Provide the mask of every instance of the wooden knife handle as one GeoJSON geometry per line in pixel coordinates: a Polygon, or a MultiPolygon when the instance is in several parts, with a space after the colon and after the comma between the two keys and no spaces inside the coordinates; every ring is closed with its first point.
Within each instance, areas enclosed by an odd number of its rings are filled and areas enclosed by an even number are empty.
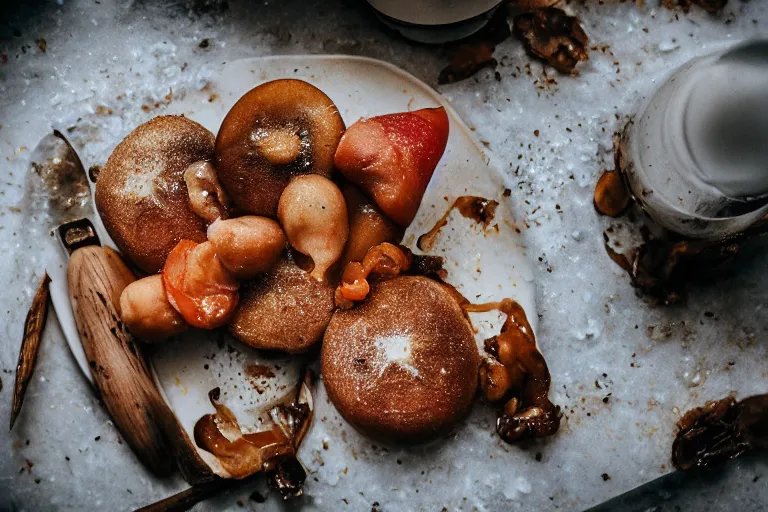
{"type": "Polygon", "coordinates": [[[107,247],[87,246],[75,250],[71,256],[67,272],[70,296],[77,327],[92,375],[103,402],[121,434],[144,464],[157,475],[168,475],[174,470],[174,459],[166,444],[162,426],[171,412],[155,386],[140,347],[120,320],[119,301],[122,290],[136,278],[115,251],[107,247]]]}

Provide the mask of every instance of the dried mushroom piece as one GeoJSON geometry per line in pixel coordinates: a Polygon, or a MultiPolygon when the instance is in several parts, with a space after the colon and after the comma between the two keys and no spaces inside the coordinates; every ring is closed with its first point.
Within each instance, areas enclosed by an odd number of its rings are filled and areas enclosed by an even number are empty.
{"type": "Polygon", "coordinates": [[[676,423],[679,429],[672,447],[672,462],[677,469],[686,470],[695,467],[704,467],[720,463],[738,456],[754,448],[768,446],[768,394],[750,397],[738,403],[733,397],[707,402],[705,406],[691,409],[676,423]]]}
{"type": "Polygon", "coordinates": [[[673,9],[680,8],[687,13],[690,9],[692,5],[697,5],[706,11],[712,14],[719,14],[728,2],[728,0],[662,0],[662,6],[668,9],[673,9]]]}
{"type": "Polygon", "coordinates": [[[515,34],[523,43],[527,51],[536,57],[545,61],[563,73],[570,73],[580,61],[588,60],[587,50],[588,38],[577,18],[568,15],[561,9],[548,7],[521,14],[515,17],[513,25],[515,34]]]}
{"type": "Polygon", "coordinates": [[[25,320],[24,333],[17,365],[10,424],[10,430],[12,430],[17,417],[21,409],[28,384],[34,371],[43,331],[46,321],[48,310],[50,278],[46,272],[40,282],[25,320]]]}
{"type": "Polygon", "coordinates": [[[466,312],[483,312],[498,310],[507,316],[499,334],[485,341],[485,349],[492,357],[485,360],[479,371],[480,388],[485,400],[494,403],[505,403],[497,421],[497,434],[509,444],[553,435],[558,431],[562,415],[559,406],[555,406],[548,398],[551,378],[546,361],[537,347],[534,334],[522,307],[515,300],[505,299],[498,303],[476,304],[465,303],[463,307],[466,312]]]}

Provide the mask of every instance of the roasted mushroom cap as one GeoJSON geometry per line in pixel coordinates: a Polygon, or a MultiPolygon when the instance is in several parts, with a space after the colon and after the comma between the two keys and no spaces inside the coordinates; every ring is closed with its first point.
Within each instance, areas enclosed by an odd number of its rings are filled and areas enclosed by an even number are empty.
{"type": "Polygon", "coordinates": [[[214,135],[197,123],[181,116],[161,116],[139,126],[133,131],[115,148],[98,177],[95,196],[96,205],[105,227],[121,252],[147,273],[154,273],[161,268],[168,254],[182,238],[200,242],[205,241],[205,222],[191,211],[183,175],[188,166],[197,161],[211,159],[213,155],[214,135]]]}
{"type": "Polygon", "coordinates": [[[280,196],[292,176],[313,173],[330,176],[335,151],[344,130],[344,124],[336,107],[329,97],[317,88],[300,80],[284,79],[265,83],[246,93],[233,107],[224,119],[215,142],[215,161],[219,179],[237,207],[246,212],[258,215],[275,217],[280,196]]]}
{"type": "Polygon", "coordinates": [[[477,387],[479,356],[471,325],[453,294],[446,286],[424,277],[403,276],[373,284],[368,299],[353,309],[336,311],[325,334],[322,350],[322,373],[328,396],[345,419],[362,432],[372,437],[392,441],[412,442],[426,440],[446,431],[470,409],[477,387]]]}
{"type": "Polygon", "coordinates": [[[230,324],[230,331],[240,341],[255,348],[270,350],[278,350],[293,353],[305,351],[321,340],[335,308],[333,284],[317,280],[287,257],[280,262],[270,271],[243,285],[241,289],[240,304],[230,324]]]}

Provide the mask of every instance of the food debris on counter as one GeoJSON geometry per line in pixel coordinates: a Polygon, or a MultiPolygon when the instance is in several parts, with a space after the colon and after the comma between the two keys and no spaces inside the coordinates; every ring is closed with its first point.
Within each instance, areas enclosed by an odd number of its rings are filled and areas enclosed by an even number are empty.
{"type": "Polygon", "coordinates": [[[21,409],[28,384],[31,380],[36,363],[43,331],[48,313],[49,291],[50,277],[45,273],[38,287],[24,324],[24,333],[17,366],[10,423],[10,429],[12,429],[21,409]]]}
{"type": "Polygon", "coordinates": [[[553,7],[549,7],[522,14],[515,17],[513,25],[515,34],[522,42],[528,52],[549,64],[559,71],[565,73],[571,73],[579,62],[588,60],[587,46],[589,42],[588,37],[584,31],[578,18],[566,14],[563,10],[553,7]]]}
{"type": "Polygon", "coordinates": [[[441,71],[438,78],[438,84],[448,84],[463,80],[472,76],[485,67],[495,68],[498,62],[492,55],[497,45],[507,39],[511,34],[506,10],[500,8],[486,26],[475,34],[455,44],[447,45],[447,52],[450,58],[450,64],[441,71]]]}
{"type": "Polygon", "coordinates": [[[695,408],[685,413],[677,423],[678,431],[672,447],[672,462],[676,469],[686,470],[696,467],[705,467],[717,464],[739,456],[755,448],[764,448],[768,446],[768,393],[750,397],[738,402],[731,396],[719,400],[709,401],[702,407],[695,408]]]}
{"type": "MultiPolygon", "coordinates": [[[[596,184],[594,192],[594,206],[598,213],[612,217],[622,217],[623,223],[609,226],[603,233],[604,245],[610,258],[630,275],[632,285],[651,298],[665,305],[676,304],[684,302],[686,286],[694,281],[716,277],[724,265],[738,255],[746,242],[768,233],[768,216],[743,231],[718,240],[689,239],[655,225],[643,208],[640,200],[633,195],[628,186],[625,175],[627,165],[622,156],[622,134],[614,136],[614,158],[615,170],[604,171],[596,184]]],[[[651,190],[643,190],[642,195],[653,194],[651,190]]]]}
{"type": "Polygon", "coordinates": [[[662,0],[661,5],[668,9],[675,9],[680,8],[687,13],[690,9],[692,5],[696,5],[700,7],[704,10],[712,14],[720,14],[729,0],[662,0]]]}

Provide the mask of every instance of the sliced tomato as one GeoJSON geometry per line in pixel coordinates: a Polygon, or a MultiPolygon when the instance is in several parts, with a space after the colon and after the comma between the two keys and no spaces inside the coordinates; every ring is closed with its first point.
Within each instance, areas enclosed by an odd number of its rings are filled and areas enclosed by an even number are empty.
{"type": "Polygon", "coordinates": [[[214,329],[227,323],[236,308],[238,301],[238,283],[222,265],[215,253],[210,241],[199,244],[189,240],[181,240],[169,254],[162,271],[163,280],[169,302],[179,312],[186,322],[195,327],[206,329],[214,329]]]}

